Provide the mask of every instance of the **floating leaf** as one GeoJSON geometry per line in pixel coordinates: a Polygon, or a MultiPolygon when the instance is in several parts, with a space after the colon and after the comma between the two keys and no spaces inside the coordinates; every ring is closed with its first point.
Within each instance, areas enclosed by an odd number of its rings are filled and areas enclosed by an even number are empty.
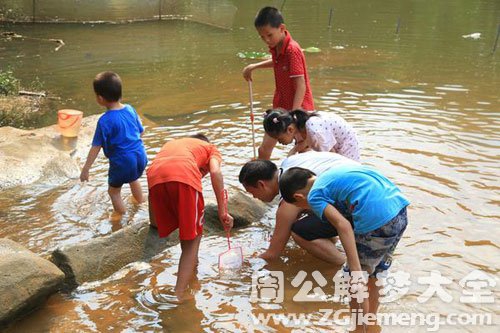
{"type": "Polygon", "coordinates": [[[321,49],[320,49],[316,47],[310,47],[303,49],[304,52],[311,53],[317,53],[321,52],[321,49]]]}
{"type": "Polygon", "coordinates": [[[266,59],[270,58],[270,55],[268,53],[262,52],[251,51],[247,51],[245,52],[238,52],[237,55],[239,58],[246,59],[266,59]]]}

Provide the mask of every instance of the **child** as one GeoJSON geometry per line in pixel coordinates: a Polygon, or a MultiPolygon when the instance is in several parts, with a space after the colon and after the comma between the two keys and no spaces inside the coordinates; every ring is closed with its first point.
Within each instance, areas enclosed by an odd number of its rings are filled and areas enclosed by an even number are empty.
{"type": "MultiPolygon", "coordinates": [[[[386,178],[376,171],[365,166],[359,165],[345,165],[334,167],[317,177],[311,170],[300,168],[291,168],[284,173],[279,182],[280,191],[285,201],[299,207],[306,209],[310,208],[318,217],[327,219],[336,229],[346,253],[348,268],[352,272],[359,272],[363,271],[369,274],[368,285],[368,298],[363,301],[363,314],[376,314],[379,304],[378,299],[380,287],[376,285],[376,274],[388,269],[391,263],[391,256],[407,225],[407,217],[406,208],[409,203],[396,186],[386,178]],[[338,204],[344,206],[353,218],[353,228],[349,222],[334,206],[338,204]]],[[[351,301],[351,311],[359,308],[357,301],[354,297],[351,301]]],[[[356,286],[355,282],[351,288],[356,286]]]]}
{"type": "Polygon", "coordinates": [[[89,170],[102,148],[105,155],[109,160],[108,183],[108,191],[115,212],[121,215],[127,210],[121,197],[122,184],[129,183],[134,199],[141,204],[144,200],[139,180],[147,164],[147,158],[143,143],[141,139],[144,129],[136,112],[132,106],[120,102],[122,95],[122,83],[120,78],[115,72],[102,72],[97,75],[92,83],[98,105],[106,107],[107,111],[99,118],[89,154],[81,172],[80,181],[89,181],[89,170]]]}
{"type": "Polygon", "coordinates": [[[304,151],[307,147],[317,151],[326,151],[335,152],[356,161],[360,160],[359,144],[357,138],[355,130],[341,117],[332,113],[310,113],[299,110],[290,112],[286,112],[279,110],[267,110],[263,123],[266,134],[283,144],[289,144],[295,139],[296,143],[295,147],[290,151],[289,155],[304,151]]]}
{"type": "MultiPolygon", "coordinates": [[[[275,78],[275,91],[273,101],[273,108],[281,108],[288,111],[297,109],[301,109],[310,111],[314,110],[314,104],[306,67],[305,57],[299,44],[293,40],[290,34],[286,29],[282,15],[276,8],[270,7],[265,7],[259,11],[255,19],[254,24],[261,38],[268,46],[273,58],[264,61],[246,66],[243,70],[243,76],[247,81],[252,80],[252,70],[260,68],[268,68],[273,67],[275,78]]],[[[262,144],[259,148],[259,159],[269,159],[273,149],[276,144],[276,140],[265,134],[262,144]]]]}
{"type": "Polygon", "coordinates": [[[176,296],[180,302],[186,299],[184,294],[193,275],[198,261],[198,251],[203,229],[204,217],[204,202],[202,190],[202,179],[206,174],[210,173],[212,185],[217,201],[219,218],[227,232],[233,227],[233,219],[230,215],[225,213],[223,196],[224,184],[220,167],[222,160],[220,153],[214,145],[201,133],[191,137],[169,141],[163,146],[151,164],[147,171],[149,194],[151,225],[158,227],[159,237],[165,237],[178,228],[181,247],[181,253],[175,290],[176,296]]]}
{"type": "MultiPolygon", "coordinates": [[[[281,201],[276,212],[275,225],[274,231],[268,249],[259,256],[266,260],[274,260],[278,258],[285,247],[291,235],[298,245],[316,257],[334,265],[339,265],[345,263],[345,256],[338,251],[331,239],[339,235],[330,223],[324,223],[313,214],[306,213],[304,217],[298,218],[305,211],[287,202],[281,201]]],[[[335,166],[357,163],[338,154],[327,152],[308,151],[300,154],[296,154],[285,159],[279,169],[273,162],[266,160],[253,160],[246,163],[242,168],[239,175],[239,181],[253,197],[265,202],[271,202],[279,193],[279,187],[278,183],[280,175],[283,171],[293,167],[301,167],[311,169],[317,174],[321,174],[335,166]]]]}

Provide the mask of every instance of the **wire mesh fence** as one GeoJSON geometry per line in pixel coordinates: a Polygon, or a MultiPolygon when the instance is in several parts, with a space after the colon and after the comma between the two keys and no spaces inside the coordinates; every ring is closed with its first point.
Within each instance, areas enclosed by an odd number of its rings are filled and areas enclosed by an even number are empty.
{"type": "Polygon", "coordinates": [[[121,23],[143,21],[178,19],[190,20],[227,29],[231,28],[237,8],[229,0],[0,0],[0,21],[9,22],[56,23],[121,23]]]}

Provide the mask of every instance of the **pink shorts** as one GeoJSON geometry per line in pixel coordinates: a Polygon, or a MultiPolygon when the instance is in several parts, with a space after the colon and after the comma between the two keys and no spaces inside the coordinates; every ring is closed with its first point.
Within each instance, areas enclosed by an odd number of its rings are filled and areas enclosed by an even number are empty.
{"type": "Polygon", "coordinates": [[[149,191],[151,210],[157,224],[159,236],[166,237],[179,227],[179,236],[180,240],[192,240],[202,233],[204,221],[204,202],[203,195],[192,187],[186,184],[178,182],[168,182],[155,185],[149,191]]]}

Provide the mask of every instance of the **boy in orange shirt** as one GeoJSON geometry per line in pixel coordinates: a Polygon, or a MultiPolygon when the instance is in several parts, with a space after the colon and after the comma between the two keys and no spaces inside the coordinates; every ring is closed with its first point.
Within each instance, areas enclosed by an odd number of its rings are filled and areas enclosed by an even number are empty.
{"type": "Polygon", "coordinates": [[[202,191],[202,178],[209,172],[217,201],[219,219],[227,232],[233,227],[233,217],[225,213],[223,196],[224,184],[220,167],[222,160],[221,156],[215,145],[211,144],[205,136],[200,133],[191,137],[169,141],[163,146],[147,170],[151,221],[152,226],[157,226],[160,237],[165,237],[178,228],[181,247],[181,255],[179,263],[175,293],[179,301],[185,300],[184,294],[195,270],[198,260],[198,251],[203,229],[204,217],[204,201],[202,191]]]}
{"type": "MultiPolygon", "coordinates": [[[[273,7],[265,7],[259,11],[255,19],[254,24],[262,40],[267,44],[272,55],[272,58],[264,61],[246,66],[243,70],[243,76],[248,81],[252,80],[252,70],[260,68],[269,68],[273,67],[275,78],[275,91],[273,101],[273,109],[282,109],[289,111],[300,109],[307,111],[314,111],[314,104],[307,71],[306,66],[305,57],[299,44],[293,40],[290,34],[286,29],[283,18],[279,10],[273,7]]],[[[259,148],[259,159],[269,159],[277,141],[265,133],[261,146],[259,148]]]]}

